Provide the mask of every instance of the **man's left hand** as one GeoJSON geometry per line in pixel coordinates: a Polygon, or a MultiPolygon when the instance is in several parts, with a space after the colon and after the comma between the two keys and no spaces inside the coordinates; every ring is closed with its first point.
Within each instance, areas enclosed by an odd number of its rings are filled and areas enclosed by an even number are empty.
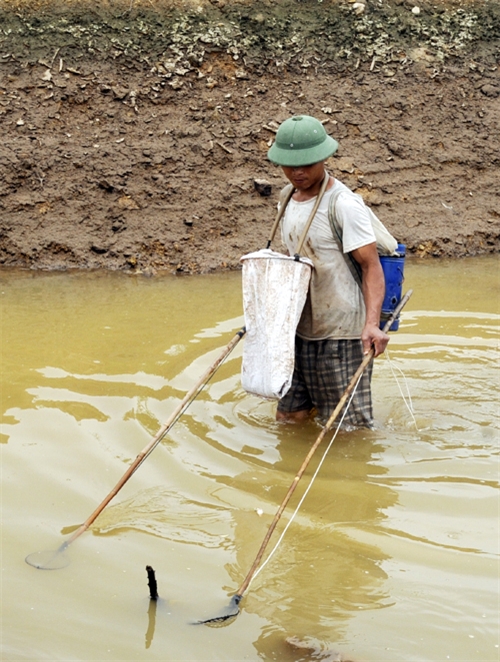
{"type": "Polygon", "coordinates": [[[390,338],[388,334],[384,333],[377,325],[365,325],[361,338],[363,346],[363,353],[367,355],[373,346],[374,350],[374,355],[375,357],[383,353],[385,350],[390,338]]]}

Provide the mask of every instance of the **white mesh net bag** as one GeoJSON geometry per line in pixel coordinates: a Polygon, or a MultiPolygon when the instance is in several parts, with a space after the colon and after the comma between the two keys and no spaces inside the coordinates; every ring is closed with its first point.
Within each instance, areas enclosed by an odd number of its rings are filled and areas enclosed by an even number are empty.
{"type": "Polygon", "coordinates": [[[277,253],[270,249],[262,249],[242,257],[242,276],[243,302],[246,332],[246,337],[243,351],[242,372],[241,379],[243,388],[248,392],[267,399],[281,399],[291,386],[294,364],[295,333],[306,300],[313,263],[308,259],[302,257],[298,259],[277,253]]]}

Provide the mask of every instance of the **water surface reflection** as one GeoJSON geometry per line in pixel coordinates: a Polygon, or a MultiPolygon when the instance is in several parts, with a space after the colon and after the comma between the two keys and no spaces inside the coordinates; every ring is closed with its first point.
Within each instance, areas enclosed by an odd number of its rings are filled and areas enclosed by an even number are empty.
{"type": "MultiPolygon", "coordinates": [[[[301,509],[268,565],[250,586],[237,619],[226,628],[193,627],[192,622],[223,609],[247,573],[268,526],[319,428],[313,422],[291,428],[274,423],[274,405],[243,393],[239,383],[240,345],[165,439],[88,532],[69,549],[71,564],[63,570],[45,573],[29,567],[22,559],[32,551],[54,548],[95,508],[242,323],[239,273],[206,277],[139,279],[118,274],[37,274],[2,271],[2,582],[3,660],[258,660],[335,659],[337,652],[356,660],[498,660],[498,392],[498,283],[496,257],[459,262],[409,263],[406,284],[415,291],[386,359],[377,360],[374,378],[377,430],[339,435],[301,509]],[[161,600],[149,603],[145,565],[155,567],[161,600]],[[408,386],[414,409],[412,416],[400,397],[408,386]]],[[[321,447],[279,524],[281,531],[320,459],[321,447]]]]}

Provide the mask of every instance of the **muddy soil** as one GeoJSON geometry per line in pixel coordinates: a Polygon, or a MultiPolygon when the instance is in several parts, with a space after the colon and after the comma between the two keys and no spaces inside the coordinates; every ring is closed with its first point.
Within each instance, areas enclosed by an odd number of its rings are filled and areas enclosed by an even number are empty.
{"type": "Polygon", "coordinates": [[[500,246],[500,9],[498,1],[449,3],[406,0],[370,0],[366,3],[322,0],[235,1],[138,3],[92,5],[0,2],[0,265],[42,269],[97,268],[196,273],[238,268],[240,256],[265,245],[284,177],[265,157],[278,124],[292,114],[307,113],[319,118],[341,146],[329,163],[332,173],[362,195],[397,238],[416,256],[464,256],[498,251],[500,246]]]}

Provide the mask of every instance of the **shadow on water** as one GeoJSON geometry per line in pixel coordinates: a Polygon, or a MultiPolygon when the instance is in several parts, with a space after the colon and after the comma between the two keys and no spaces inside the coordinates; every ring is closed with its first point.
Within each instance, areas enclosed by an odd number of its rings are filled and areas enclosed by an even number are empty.
{"type": "Polygon", "coordinates": [[[148,625],[145,636],[145,648],[149,649],[153,641],[156,625],[156,614],[158,603],[158,599],[150,599],[148,610],[148,625]]]}

